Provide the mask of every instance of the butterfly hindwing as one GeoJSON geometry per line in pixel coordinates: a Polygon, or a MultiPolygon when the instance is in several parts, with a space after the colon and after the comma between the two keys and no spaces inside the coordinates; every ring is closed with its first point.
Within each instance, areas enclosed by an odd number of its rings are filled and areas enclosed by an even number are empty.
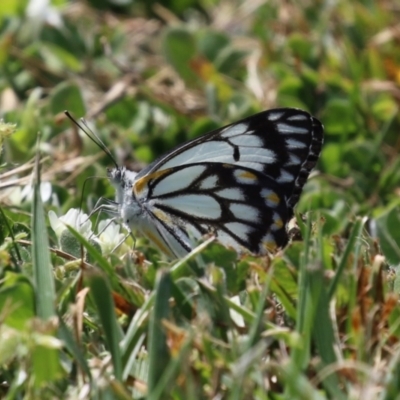
{"type": "Polygon", "coordinates": [[[220,242],[237,249],[247,249],[256,254],[263,254],[274,251],[287,243],[287,235],[285,225],[288,215],[287,206],[279,185],[261,172],[229,164],[207,162],[184,165],[168,169],[164,174],[156,176],[148,181],[147,194],[149,201],[143,203],[145,211],[151,217],[160,237],[171,246],[176,256],[184,254],[191,249],[191,238],[198,239],[205,234],[215,234],[220,242]]]}

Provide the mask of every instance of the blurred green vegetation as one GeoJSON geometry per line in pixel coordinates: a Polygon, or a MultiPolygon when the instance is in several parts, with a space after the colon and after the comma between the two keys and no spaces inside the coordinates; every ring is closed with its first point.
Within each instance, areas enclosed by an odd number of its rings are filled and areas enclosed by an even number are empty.
{"type": "Polygon", "coordinates": [[[398,306],[400,254],[400,98],[399,5],[397,1],[238,1],[225,0],[145,1],[124,0],[54,1],[4,0],[0,2],[0,118],[17,126],[0,125],[0,310],[0,399],[95,398],[204,399],[347,399],[373,392],[373,398],[385,400],[399,398],[400,311],[398,306]],[[110,255],[111,241],[124,236],[116,227],[105,230],[100,244],[84,234],[96,229],[95,218],[81,230],[67,229],[56,218],[77,207],[89,213],[100,197],[114,198],[105,174],[112,162],[64,116],[63,111],[85,118],[121,164],[136,171],[176,145],[228,123],[271,107],[297,107],[308,110],[325,125],[325,143],[318,167],[305,188],[297,210],[303,241],[295,241],[273,259],[241,257],[213,243],[190,259],[171,263],[144,238],[137,238],[135,251],[132,238],[110,255]],[[35,163],[40,164],[40,185],[31,185],[39,176],[35,163]],[[35,160],[40,131],[40,160],[35,160]],[[54,229],[64,229],[60,242],[54,229]],[[50,227],[48,211],[55,215],[50,227]]]}

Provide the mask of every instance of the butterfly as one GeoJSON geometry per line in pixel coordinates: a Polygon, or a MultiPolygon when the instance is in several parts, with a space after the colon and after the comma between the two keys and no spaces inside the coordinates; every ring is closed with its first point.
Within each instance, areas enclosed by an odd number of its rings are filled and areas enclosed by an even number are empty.
{"type": "Polygon", "coordinates": [[[287,223],[293,216],[295,206],[311,171],[317,163],[323,143],[323,125],[314,117],[302,110],[291,108],[282,108],[264,111],[221,128],[179,146],[162,156],[138,173],[119,167],[115,161],[115,168],[108,170],[108,177],[116,191],[116,200],[109,202],[107,208],[119,218],[130,232],[138,231],[148,238],[162,251],[172,258],[182,257],[192,250],[199,239],[208,233],[214,235],[219,242],[234,249],[239,253],[248,252],[258,255],[274,253],[288,243],[287,223]]]}

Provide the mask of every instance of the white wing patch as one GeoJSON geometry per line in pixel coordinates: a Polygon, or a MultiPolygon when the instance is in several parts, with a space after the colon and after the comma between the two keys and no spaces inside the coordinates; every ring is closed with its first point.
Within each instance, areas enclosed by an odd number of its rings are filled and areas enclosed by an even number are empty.
{"type": "Polygon", "coordinates": [[[166,206],[186,214],[192,217],[202,218],[212,220],[217,219],[221,217],[221,208],[219,203],[212,196],[201,194],[182,194],[169,198],[165,198],[158,200],[152,200],[155,206],[159,205],[166,206]]]}
{"type": "Polygon", "coordinates": [[[269,113],[267,118],[268,118],[269,121],[275,121],[279,119],[283,116],[284,113],[283,112],[279,112],[273,111],[269,113]]]}
{"type": "Polygon", "coordinates": [[[289,160],[286,164],[286,166],[299,165],[301,162],[300,158],[294,154],[290,154],[289,156],[289,160]]]}
{"type": "Polygon", "coordinates": [[[294,121],[303,121],[307,120],[308,117],[306,115],[302,114],[297,114],[293,115],[287,118],[287,120],[294,121]]]}
{"type": "Polygon", "coordinates": [[[170,160],[163,164],[163,169],[166,169],[187,164],[211,161],[216,162],[234,163],[232,147],[228,142],[220,141],[212,141],[200,143],[175,156],[170,160]]]}
{"type": "Polygon", "coordinates": [[[241,147],[240,160],[236,161],[233,156],[233,147],[228,142],[210,141],[211,142],[201,143],[189,149],[182,153],[177,155],[172,159],[163,164],[163,169],[171,168],[182,165],[194,163],[213,162],[232,164],[249,168],[254,168],[256,163],[259,164],[257,170],[262,171],[264,167],[262,164],[271,164],[277,161],[276,153],[274,151],[260,147],[258,148],[251,148],[241,147]]]}
{"type": "Polygon", "coordinates": [[[263,172],[264,168],[264,164],[257,162],[247,162],[245,163],[240,163],[241,165],[242,166],[259,172],[263,172]]]}
{"type": "Polygon", "coordinates": [[[217,233],[218,241],[224,245],[224,246],[233,248],[237,250],[241,248],[241,246],[234,238],[224,231],[222,230],[218,230],[217,233]]]}
{"type": "Polygon", "coordinates": [[[240,123],[224,129],[221,134],[221,137],[225,138],[229,138],[235,136],[245,133],[248,128],[248,124],[242,123],[240,123]]]}
{"type": "Polygon", "coordinates": [[[307,144],[303,142],[293,139],[286,139],[285,141],[288,148],[291,149],[299,149],[307,147],[307,144]]]}
{"type": "Polygon", "coordinates": [[[247,164],[252,161],[255,161],[259,163],[270,164],[274,164],[277,160],[277,156],[275,152],[269,149],[259,148],[255,149],[251,148],[246,151],[245,149],[241,152],[241,156],[240,160],[235,164],[249,168],[247,164]]]}
{"type": "Polygon", "coordinates": [[[281,175],[276,179],[279,183],[290,182],[294,180],[294,176],[286,171],[282,169],[281,171],[281,175]]]}
{"type": "Polygon", "coordinates": [[[182,190],[186,188],[192,184],[205,170],[207,166],[199,165],[191,166],[190,167],[175,171],[164,178],[155,186],[152,195],[153,197],[157,197],[165,194],[182,190]]]}
{"type": "Polygon", "coordinates": [[[251,227],[243,223],[237,222],[233,222],[229,223],[226,223],[224,226],[231,232],[240,238],[244,241],[248,241],[248,236],[251,231],[251,227]]]}
{"type": "Polygon", "coordinates": [[[240,188],[226,188],[215,192],[219,197],[230,200],[238,201],[242,201],[246,200],[244,194],[240,188]]]}
{"type": "Polygon", "coordinates": [[[249,221],[249,220],[253,221],[257,221],[259,217],[259,213],[257,209],[257,208],[248,205],[236,203],[232,203],[228,206],[236,219],[249,221]]]}
{"type": "Polygon", "coordinates": [[[218,180],[218,176],[214,175],[211,175],[201,181],[200,188],[202,190],[212,189],[216,187],[218,180]]]}
{"type": "Polygon", "coordinates": [[[246,135],[239,135],[241,136],[234,137],[230,139],[229,138],[229,142],[233,144],[238,146],[253,147],[259,148],[263,146],[263,141],[260,137],[256,136],[246,135]]]}
{"type": "Polygon", "coordinates": [[[279,132],[284,134],[286,133],[291,134],[296,133],[301,134],[305,134],[309,133],[309,130],[305,128],[297,127],[296,126],[282,123],[278,123],[277,126],[279,132]]]}

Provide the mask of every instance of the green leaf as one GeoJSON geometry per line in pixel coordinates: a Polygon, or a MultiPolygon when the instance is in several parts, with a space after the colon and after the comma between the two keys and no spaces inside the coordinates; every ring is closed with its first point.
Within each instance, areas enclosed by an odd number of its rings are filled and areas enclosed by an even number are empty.
{"type": "Polygon", "coordinates": [[[295,55],[300,59],[306,61],[310,61],[311,56],[313,52],[314,45],[307,36],[298,32],[294,32],[296,33],[291,34],[288,40],[288,46],[295,55]]]}
{"type": "Polygon", "coordinates": [[[72,114],[80,117],[86,115],[86,107],[85,107],[81,91],[79,87],[73,83],[67,82],[63,82],[55,87],[51,94],[51,98],[50,105],[52,114],[55,115],[66,110],[68,110],[72,114]]]}
{"type": "Polygon", "coordinates": [[[162,46],[164,54],[167,60],[175,69],[178,73],[185,81],[190,83],[197,82],[198,78],[191,67],[190,63],[196,54],[196,43],[192,34],[187,30],[183,28],[175,28],[175,27],[167,30],[164,37],[162,46]]]}
{"type": "Polygon", "coordinates": [[[324,124],[327,134],[334,135],[343,135],[346,137],[351,133],[355,132],[357,128],[357,124],[356,111],[353,104],[347,99],[334,98],[329,101],[327,105],[321,118],[324,124]]]}
{"type": "Polygon", "coordinates": [[[0,290],[0,310],[3,310],[5,319],[2,322],[11,327],[21,330],[28,328],[27,322],[36,315],[34,307],[35,303],[35,293],[29,280],[24,276],[20,274],[16,274],[11,272],[7,272],[3,280],[0,290]]]}
{"type": "Polygon", "coordinates": [[[72,71],[78,72],[82,69],[82,65],[80,61],[72,54],[67,50],[57,45],[50,43],[41,43],[40,50],[41,53],[46,62],[52,70],[62,72],[67,68],[72,71]]]}
{"type": "Polygon", "coordinates": [[[61,250],[77,258],[81,258],[82,250],[82,246],[78,239],[67,229],[64,229],[61,234],[59,241],[61,250]]]}
{"type": "Polygon", "coordinates": [[[229,37],[224,33],[207,29],[206,29],[197,34],[197,43],[200,54],[201,53],[211,61],[215,61],[219,54],[221,50],[227,46],[230,42],[229,37]]]}
{"type": "Polygon", "coordinates": [[[56,339],[49,335],[46,336],[38,334],[41,336],[36,337],[36,342],[34,347],[33,347],[31,356],[33,377],[35,386],[38,388],[46,384],[51,384],[62,376],[64,372],[60,362],[61,341],[59,344],[55,343],[56,339]]]}
{"type": "MultiPolygon", "coordinates": [[[[335,292],[349,260],[354,257],[354,254],[357,254],[361,239],[361,233],[363,228],[366,221],[365,219],[357,218],[355,223],[350,234],[346,247],[341,258],[335,274],[334,278],[330,284],[328,296],[331,300],[335,292]]],[[[356,258],[353,262],[358,262],[356,258]]]]}

